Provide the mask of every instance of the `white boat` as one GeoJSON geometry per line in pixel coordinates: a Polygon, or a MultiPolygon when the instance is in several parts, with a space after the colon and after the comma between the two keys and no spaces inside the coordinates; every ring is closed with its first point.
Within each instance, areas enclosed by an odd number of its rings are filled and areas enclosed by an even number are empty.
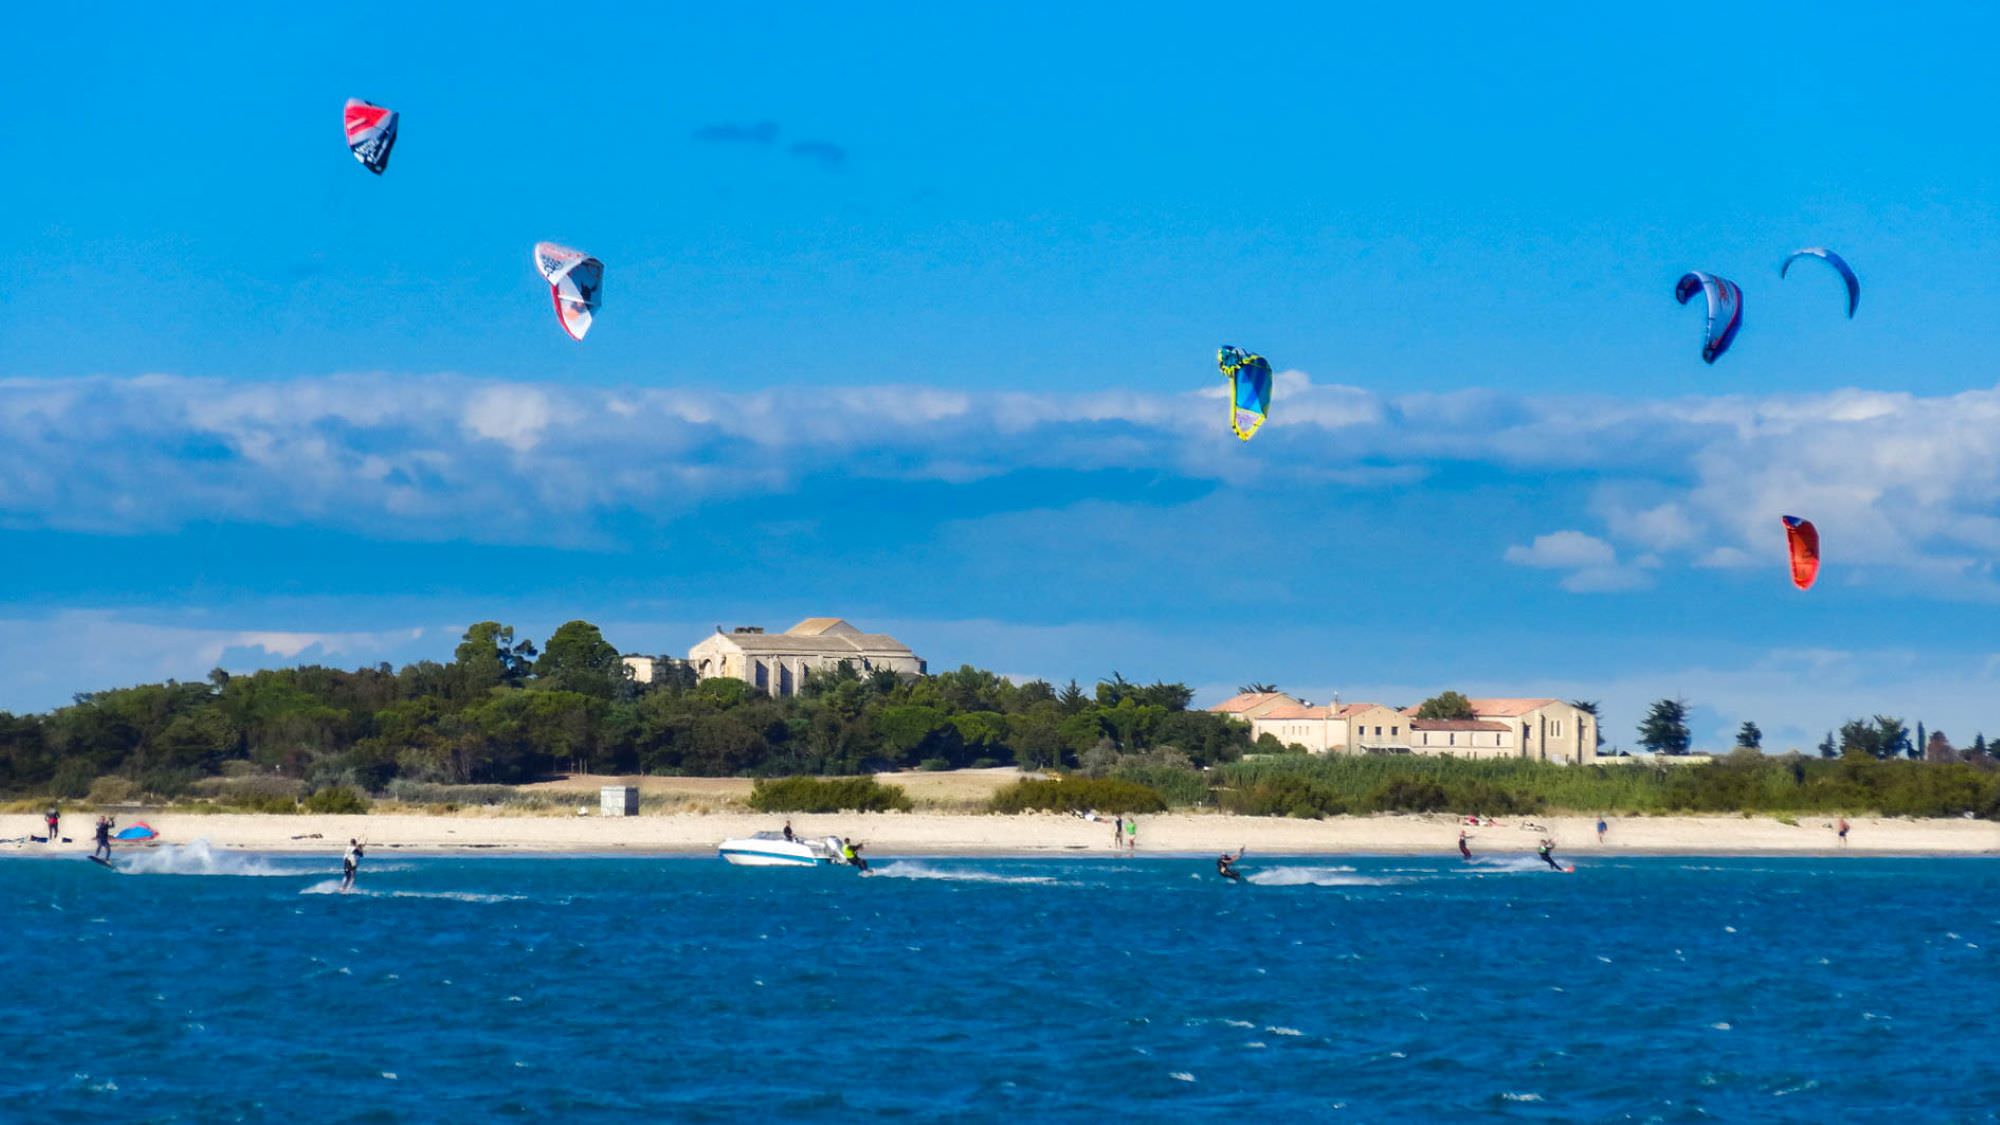
{"type": "Polygon", "coordinates": [[[836,836],[813,838],[798,836],[788,840],[781,832],[763,831],[750,837],[729,839],[719,844],[719,855],[730,864],[748,866],[815,866],[844,864],[841,839],[836,836]]]}

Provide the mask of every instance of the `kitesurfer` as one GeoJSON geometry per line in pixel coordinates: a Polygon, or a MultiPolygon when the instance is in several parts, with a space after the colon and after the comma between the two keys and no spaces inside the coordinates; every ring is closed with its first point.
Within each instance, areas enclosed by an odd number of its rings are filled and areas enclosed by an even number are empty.
{"type": "Polygon", "coordinates": [[[1469,837],[1465,830],[1461,829],[1458,839],[1458,846],[1462,859],[1469,860],[1473,857],[1469,847],[1469,837]]]}
{"type": "Polygon", "coordinates": [[[1242,877],[1234,868],[1234,863],[1238,861],[1247,849],[1239,848],[1237,853],[1233,854],[1225,852],[1217,859],[1217,870],[1219,875],[1232,881],[1240,881],[1242,877]]]}
{"type": "Polygon", "coordinates": [[[850,865],[863,872],[868,870],[867,861],[858,854],[863,845],[853,843],[850,839],[843,839],[842,852],[843,859],[850,865]]]}
{"type": "Polygon", "coordinates": [[[1563,870],[1562,866],[1553,859],[1552,852],[1555,845],[1554,840],[1544,837],[1539,843],[1538,852],[1539,857],[1553,869],[1559,871],[1563,870]]]}
{"type": "Polygon", "coordinates": [[[350,837],[350,846],[343,857],[341,891],[346,892],[352,889],[358,869],[358,865],[364,854],[365,846],[350,837]]]}
{"type": "Polygon", "coordinates": [[[108,863],[111,852],[110,836],[113,823],[112,819],[101,815],[97,820],[95,827],[95,847],[92,855],[108,863]]]}

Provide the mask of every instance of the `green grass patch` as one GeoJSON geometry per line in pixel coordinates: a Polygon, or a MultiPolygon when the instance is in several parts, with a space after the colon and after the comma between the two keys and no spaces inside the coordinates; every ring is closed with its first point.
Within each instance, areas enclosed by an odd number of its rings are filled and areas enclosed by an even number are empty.
{"type": "Polygon", "coordinates": [[[751,808],[761,812],[818,813],[908,811],[913,806],[905,790],[898,786],[882,783],[868,777],[821,778],[806,776],[755,780],[749,801],[751,808]]]}

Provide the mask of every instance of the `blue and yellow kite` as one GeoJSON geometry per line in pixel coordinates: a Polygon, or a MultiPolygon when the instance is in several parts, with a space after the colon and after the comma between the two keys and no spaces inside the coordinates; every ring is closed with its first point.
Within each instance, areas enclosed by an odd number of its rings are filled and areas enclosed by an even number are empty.
{"type": "Polygon", "coordinates": [[[1223,346],[1217,353],[1218,368],[1231,385],[1230,421],[1233,432],[1240,440],[1249,441],[1267,419],[1271,404],[1273,383],[1271,368],[1267,360],[1260,355],[1244,352],[1232,346],[1223,346]]]}

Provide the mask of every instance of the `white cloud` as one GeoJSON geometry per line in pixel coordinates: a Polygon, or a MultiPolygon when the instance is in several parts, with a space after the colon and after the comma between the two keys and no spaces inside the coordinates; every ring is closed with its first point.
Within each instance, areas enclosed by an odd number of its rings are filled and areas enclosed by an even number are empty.
{"type": "Polygon", "coordinates": [[[0,678],[8,683],[9,706],[39,708],[59,705],[79,690],[99,690],[167,679],[200,680],[218,666],[234,672],[297,663],[327,662],[348,665],[429,655],[424,649],[449,648],[458,633],[449,629],[413,627],[371,630],[297,632],[196,624],[169,617],[138,618],[110,610],[74,609],[37,617],[0,618],[0,678]]]}
{"type": "MultiPolygon", "coordinates": [[[[465,410],[465,428],[474,435],[496,441],[521,453],[529,452],[537,445],[553,418],[549,396],[534,387],[492,386],[479,390],[470,397],[465,410]]],[[[614,400],[606,403],[606,408],[616,414],[621,404],[614,400]]]]}
{"type": "Polygon", "coordinates": [[[1659,567],[1752,565],[1781,558],[1780,514],[1806,515],[1822,530],[1830,582],[1903,584],[1947,597],[1998,597],[1991,561],[2000,550],[2000,389],[1933,397],[1845,389],[1814,395],[1641,399],[1510,395],[1492,391],[1390,395],[1283,372],[1272,423],[1250,444],[1230,440],[1207,383],[1175,395],[1108,389],[1069,393],[982,392],[914,386],[793,388],[734,394],[629,386],[610,388],[486,381],[454,376],[328,376],[259,383],[162,376],[0,382],[0,520],[15,527],[119,532],[167,530],[207,520],[328,527],[388,538],[580,545],[604,541],[620,516],[664,523],[717,500],[785,493],[813,475],[964,484],[1018,471],[1130,470],[1167,478],[1250,486],[1278,499],[1310,489],[1409,489],[1475,469],[1570,486],[1548,492],[1548,523],[1578,537],[1512,548],[1509,561],[1564,570],[1569,589],[1619,589],[1647,581],[1647,554],[1659,567]],[[1558,550],[1594,552],[1595,561],[1543,562],[1558,550]]]}
{"type": "Polygon", "coordinates": [[[1510,546],[1505,555],[1508,562],[1520,565],[1543,568],[1572,569],[1615,565],[1616,550],[1605,541],[1575,530],[1564,530],[1536,537],[1530,546],[1510,546]]]}
{"type": "Polygon", "coordinates": [[[1615,548],[1605,540],[1574,530],[1564,530],[1536,537],[1529,546],[1511,545],[1504,554],[1505,561],[1516,565],[1571,571],[1561,581],[1562,588],[1579,593],[1611,592],[1641,588],[1651,582],[1646,571],[1660,564],[1657,556],[1643,555],[1629,565],[1621,565],[1615,548]]]}

